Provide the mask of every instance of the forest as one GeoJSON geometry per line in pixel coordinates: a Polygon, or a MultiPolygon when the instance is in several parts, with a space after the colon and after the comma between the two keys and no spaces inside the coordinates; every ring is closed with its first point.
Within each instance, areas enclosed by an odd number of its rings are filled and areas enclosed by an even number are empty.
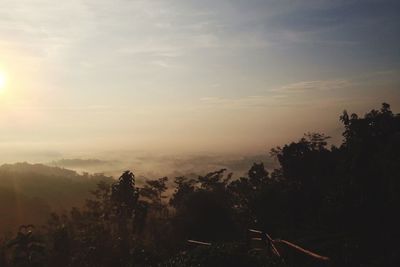
{"type": "MultiPolygon", "coordinates": [[[[141,186],[136,182],[134,171],[127,170],[116,180],[106,177],[93,177],[85,188],[88,195],[80,191],[75,194],[87,197],[85,204],[71,209],[67,212],[55,212],[43,219],[44,223],[33,223],[29,221],[21,225],[16,225],[13,234],[0,234],[0,266],[11,267],[55,266],[60,267],[200,266],[339,266],[343,267],[368,266],[400,266],[400,228],[400,114],[393,113],[389,104],[383,103],[381,107],[362,116],[344,111],[339,118],[343,126],[342,141],[340,145],[328,145],[330,137],[320,133],[308,133],[296,141],[272,149],[270,153],[277,161],[277,169],[269,170],[260,162],[255,162],[244,177],[236,178],[225,169],[215,170],[196,177],[163,177],[153,180],[148,180],[141,186]],[[171,185],[173,191],[172,195],[166,194],[171,185]]],[[[42,193],[60,195],[60,185],[55,183],[53,192],[42,193]]]]}

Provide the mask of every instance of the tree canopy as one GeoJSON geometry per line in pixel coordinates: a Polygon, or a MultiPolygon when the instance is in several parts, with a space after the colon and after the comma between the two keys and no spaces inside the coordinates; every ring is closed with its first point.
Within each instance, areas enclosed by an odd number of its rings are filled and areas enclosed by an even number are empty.
{"type": "Polygon", "coordinates": [[[141,188],[136,186],[134,173],[125,171],[119,179],[111,183],[104,181],[100,182],[83,209],[74,208],[67,214],[52,214],[46,227],[28,235],[20,232],[15,239],[4,241],[1,248],[0,259],[4,266],[40,266],[68,266],[233,266],[400,266],[399,228],[400,188],[400,115],[392,112],[389,105],[384,103],[380,110],[373,110],[361,117],[344,111],[340,118],[344,128],[342,143],[338,146],[328,145],[329,137],[321,133],[307,133],[297,141],[272,149],[271,154],[280,164],[275,170],[266,170],[262,162],[257,162],[250,166],[247,176],[236,179],[225,168],[192,178],[182,176],[174,178],[172,183],[167,177],[147,181],[141,188]],[[267,245],[258,250],[252,244],[248,229],[260,229],[275,238],[286,239],[330,258],[329,263],[323,263],[297,251],[281,242],[277,248],[284,260],[273,255],[267,245]],[[40,240],[40,248],[33,258],[33,247],[24,244],[30,240],[40,240]],[[172,186],[173,192],[168,199],[166,192],[172,186]],[[195,245],[187,240],[196,240],[195,245]]]}

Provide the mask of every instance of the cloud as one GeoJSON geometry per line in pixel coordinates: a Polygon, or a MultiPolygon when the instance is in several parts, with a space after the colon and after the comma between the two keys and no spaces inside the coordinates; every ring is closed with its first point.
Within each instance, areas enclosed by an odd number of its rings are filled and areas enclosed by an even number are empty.
{"type": "Polygon", "coordinates": [[[258,107],[280,105],[284,102],[292,100],[292,97],[296,95],[303,94],[308,96],[312,93],[318,92],[322,93],[332,91],[339,91],[353,86],[355,82],[345,79],[336,79],[332,80],[326,80],[304,81],[297,82],[288,84],[267,90],[264,95],[252,95],[234,98],[220,97],[206,97],[200,98],[200,102],[206,105],[209,105],[225,107],[258,107]]]}
{"type": "Polygon", "coordinates": [[[151,64],[162,68],[170,68],[171,66],[170,64],[165,61],[161,60],[157,60],[152,62],[151,63],[151,64]]]}
{"type": "Polygon", "coordinates": [[[204,97],[200,99],[200,103],[205,106],[208,107],[231,108],[236,108],[263,107],[269,104],[273,104],[275,98],[267,96],[245,96],[243,97],[234,98],[218,97],[204,97]]]}
{"type": "Polygon", "coordinates": [[[341,90],[349,87],[353,84],[351,81],[344,79],[337,79],[333,80],[324,80],[308,81],[304,81],[288,84],[283,86],[279,88],[269,90],[272,92],[289,93],[300,93],[320,91],[341,90]]]}
{"type": "Polygon", "coordinates": [[[372,98],[376,95],[371,89],[381,88],[387,93],[396,89],[400,83],[400,79],[398,78],[399,70],[394,69],[361,74],[347,78],[343,78],[323,80],[300,81],[279,86],[264,91],[264,94],[238,97],[218,97],[212,96],[200,98],[200,103],[206,107],[233,108],[251,108],[295,106],[301,106],[311,104],[315,106],[322,105],[329,105],[329,103],[354,103],[355,100],[370,102],[372,98]]]}
{"type": "Polygon", "coordinates": [[[116,106],[104,105],[98,105],[78,106],[74,106],[70,105],[66,106],[49,106],[39,105],[35,106],[29,105],[20,105],[18,106],[13,106],[14,111],[15,110],[30,111],[64,111],[83,112],[87,111],[90,112],[115,111],[123,109],[127,109],[127,107],[116,106]]]}

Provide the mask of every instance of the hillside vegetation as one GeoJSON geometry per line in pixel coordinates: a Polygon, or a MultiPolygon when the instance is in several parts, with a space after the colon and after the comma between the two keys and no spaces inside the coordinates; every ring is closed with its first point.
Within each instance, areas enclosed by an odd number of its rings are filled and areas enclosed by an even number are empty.
{"type": "MultiPolygon", "coordinates": [[[[339,117],[344,126],[343,141],[339,146],[327,146],[329,137],[318,133],[309,133],[296,141],[274,149],[270,152],[279,161],[279,167],[269,173],[262,163],[254,163],[245,176],[235,180],[224,168],[193,178],[182,176],[173,178],[174,192],[170,199],[166,199],[168,177],[145,181],[145,186],[137,187],[133,172],[125,171],[117,181],[104,180],[99,183],[83,208],[75,208],[65,213],[53,213],[44,229],[31,232],[25,226],[14,239],[3,241],[4,266],[91,266],[95,267],[122,266],[337,266],[345,267],[364,266],[400,266],[399,228],[400,192],[400,115],[392,112],[389,105],[384,103],[379,110],[373,110],[362,117],[345,112],[339,117]],[[248,229],[261,230],[259,244],[254,244],[248,229]],[[313,253],[308,253],[295,246],[306,248],[313,253]]],[[[68,181],[72,191],[75,178],[71,176],[68,181]]],[[[63,178],[57,186],[66,186],[63,178]]]]}
{"type": "Polygon", "coordinates": [[[78,207],[82,207],[86,200],[90,195],[90,191],[101,181],[111,182],[111,178],[98,173],[93,175],[85,174],[81,175],[74,171],[55,167],[51,167],[40,164],[18,163],[13,164],[5,164],[0,167],[0,228],[2,232],[14,229],[20,224],[27,223],[41,224],[46,222],[51,211],[58,211],[67,210],[74,206],[78,207]]]}

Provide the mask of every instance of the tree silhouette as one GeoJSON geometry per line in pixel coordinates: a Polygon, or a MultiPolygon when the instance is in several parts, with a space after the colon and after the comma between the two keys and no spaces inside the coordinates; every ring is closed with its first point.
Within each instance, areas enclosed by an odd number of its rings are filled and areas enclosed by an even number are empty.
{"type": "MultiPolygon", "coordinates": [[[[65,266],[83,267],[138,266],[327,266],[351,267],[356,266],[400,266],[400,247],[398,243],[400,236],[400,219],[398,215],[400,208],[400,115],[392,112],[388,104],[384,103],[379,110],[373,110],[361,117],[344,111],[340,118],[344,128],[342,145],[328,146],[329,137],[320,133],[308,133],[298,140],[271,150],[271,154],[279,164],[276,169],[267,171],[263,163],[254,163],[244,177],[234,178],[225,168],[192,178],[181,176],[174,179],[174,192],[168,197],[169,186],[167,177],[154,180],[147,180],[141,188],[136,187],[134,174],[128,170],[111,183],[100,182],[83,208],[73,208],[66,214],[52,214],[46,229],[43,243],[25,227],[0,252],[0,262],[5,266],[65,266]],[[280,242],[278,248],[283,258],[272,255],[265,244],[259,251],[255,249],[249,236],[248,228],[255,228],[279,238],[288,239],[299,245],[328,256],[332,260],[323,263],[287,246],[288,242],[280,242]],[[207,246],[187,244],[188,238],[207,242],[207,246]],[[11,250],[13,262],[6,260],[11,250]]],[[[257,242],[267,242],[265,237],[257,242]]]]}

